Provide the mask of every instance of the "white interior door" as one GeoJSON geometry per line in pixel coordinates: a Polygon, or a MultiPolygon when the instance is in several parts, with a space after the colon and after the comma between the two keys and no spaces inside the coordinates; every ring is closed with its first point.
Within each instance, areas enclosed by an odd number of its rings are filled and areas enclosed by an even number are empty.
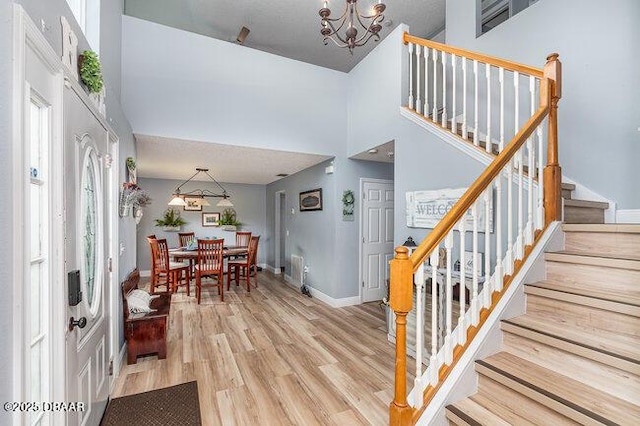
{"type": "Polygon", "coordinates": [[[80,412],[68,412],[67,425],[98,424],[107,402],[109,385],[108,375],[109,351],[109,294],[108,287],[109,277],[109,245],[108,230],[110,217],[108,195],[111,158],[109,136],[107,131],[72,89],[66,89],[64,93],[65,123],[65,182],[66,212],[65,216],[66,254],[66,272],[79,270],[82,299],[77,305],[67,307],[68,320],[80,321],[79,325],[69,327],[66,343],[67,400],[83,402],[86,410],[80,412]]]}
{"type": "Polygon", "coordinates": [[[386,296],[386,281],[389,277],[389,262],[393,257],[394,189],[393,182],[369,179],[361,179],[362,208],[361,213],[362,256],[361,261],[362,290],[361,297],[363,302],[380,300],[386,296]]]}

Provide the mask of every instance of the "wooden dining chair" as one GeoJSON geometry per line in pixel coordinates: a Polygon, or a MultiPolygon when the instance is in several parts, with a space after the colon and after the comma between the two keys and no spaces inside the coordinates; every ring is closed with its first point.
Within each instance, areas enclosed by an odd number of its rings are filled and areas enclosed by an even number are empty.
{"type": "Polygon", "coordinates": [[[157,276],[155,270],[155,265],[152,247],[151,246],[151,242],[152,240],[156,240],[156,236],[155,234],[151,234],[146,237],[148,244],[149,244],[151,261],[151,286],[153,287],[157,281],[157,276]]]}
{"type": "Polygon", "coordinates": [[[252,233],[250,232],[242,232],[238,231],[237,233],[236,231],[236,246],[242,246],[246,247],[249,246],[250,241],[252,233]]]}
{"type": "MultiPolygon", "coordinates": [[[[179,242],[179,246],[183,248],[187,247],[189,243],[195,239],[195,232],[186,232],[184,233],[178,233],[179,242]]],[[[191,275],[194,276],[195,274],[195,259],[189,258],[187,260],[189,264],[191,275]]]]}
{"type": "Polygon", "coordinates": [[[247,256],[243,259],[228,260],[227,265],[227,289],[230,290],[231,277],[233,273],[236,285],[239,285],[241,275],[243,275],[246,280],[247,286],[247,291],[250,292],[250,286],[251,276],[255,276],[255,286],[258,287],[257,264],[257,253],[259,240],[260,236],[252,236],[249,243],[247,256]],[[244,275],[240,273],[244,271],[244,275]]]}
{"type": "Polygon", "coordinates": [[[161,285],[166,285],[167,291],[175,292],[179,286],[186,285],[187,289],[187,295],[190,295],[189,285],[191,277],[189,265],[181,262],[172,262],[169,256],[167,240],[165,239],[150,240],[155,274],[156,278],[155,283],[152,279],[151,293],[155,293],[156,286],[161,285]],[[161,278],[165,279],[164,284],[159,284],[161,278]]]}
{"type": "Polygon", "coordinates": [[[186,247],[189,243],[190,242],[195,239],[195,233],[193,232],[187,232],[185,233],[178,233],[179,242],[179,246],[182,247],[186,247]]]}
{"type": "Polygon", "coordinates": [[[198,253],[197,262],[195,266],[196,288],[196,294],[198,305],[201,301],[201,293],[203,287],[218,287],[218,292],[220,296],[220,300],[224,302],[224,287],[223,274],[224,270],[223,257],[224,239],[208,240],[202,240],[198,239],[198,253]],[[216,283],[204,284],[202,279],[206,277],[213,279],[216,283]]]}

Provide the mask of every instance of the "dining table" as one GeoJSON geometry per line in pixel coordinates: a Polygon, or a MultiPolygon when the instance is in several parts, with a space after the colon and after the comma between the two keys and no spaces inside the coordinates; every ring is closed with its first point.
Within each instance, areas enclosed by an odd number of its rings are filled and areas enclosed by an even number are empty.
{"type": "MultiPolygon", "coordinates": [[[[173,257],[176,262],[181,261],[187,260],[193,262],[197,261],[198,255],[198,250],[189,250],[185,247],[179,247],[175,248],[169,248],[169,256],[173,257]]],[[[248,251],[248,246],[229,245],[223,247],[223,257],[247,255],[248,251]]]]}

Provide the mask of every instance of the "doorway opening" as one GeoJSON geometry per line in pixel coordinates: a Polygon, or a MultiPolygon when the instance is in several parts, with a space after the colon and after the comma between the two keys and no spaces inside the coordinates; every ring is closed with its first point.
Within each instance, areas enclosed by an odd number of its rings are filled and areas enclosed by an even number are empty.
{"type": "Polygon", "coordinates": [[[285,191],[277,191],[275,195],[275,251],[274,255],[275,259],[274,272],[276,274],[286,274],[286,239],[287,235],[286,218],[286,195],[285,191]]]}

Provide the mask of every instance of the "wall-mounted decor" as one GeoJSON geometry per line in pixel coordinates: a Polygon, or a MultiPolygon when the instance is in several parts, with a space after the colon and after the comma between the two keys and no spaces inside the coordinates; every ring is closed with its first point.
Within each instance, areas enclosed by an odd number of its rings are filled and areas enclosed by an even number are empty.
{"type": "Polygon", "coordinates": [[[299,209],[302,213],[302,211],[311,211],[322,210],[322,191],[321,187],[316,189],[302,192],[299,195],[299,209]]]}
{"type": "Polygon", "coordinates": [[[126,180],[131,183],[136,184],[137,184],[137,180],[136,163],[135,159],[132,157],[128,157],[126,160],[126,180]]]}
{"type": "MultiPolygon", "coordinates": [[[[425,228],[434,228],[455,204],[462,195],[466,192],[467,188],[458,188],[456,189],[445,189],[426,191],[415,191],[406,193],[406,222],[408,227],[425,228]]],[[[481,202],[477,211],[478,231],[485,232],[485,212],[484,203],[481,202]]],[[[473,226],[473,217],[470,209],[465,216],[466,221],[465,224],[467,231],[471,231],[473,226]]],[[[490,200],[489,223],[490,232],[493,232],[493,198],[492,195],[490,200]]]]}
{"type": "Polygon", "coordinates": [[[343,217],[343,221],[354,221],[354,210],[355,198],[354,194],[352,190],[345,190],[343,193],[342,200],[343,206],[342,211],[343,217]]]}
{"type": "Polygon", "coordinates": [[[162,227],[164,231],[171,232],[176,232],[180,230],[181,226],[187,223],[184,219],[182,219],[179,211],[172,208],[168,208],[164,213],[162,219],[156,219],[156,226],[162,227]]]}
{"type": "Polygon", "coordinates": [[[144,190],[134,183],[129,182],[125,182],[120,193],[119,208],[119,213],[120,217],[127,217],[133,207],[134,213],[134,217],[136,217],[136,223],[139,223],[142,216],[142,208],[151,203],[152,199],[150,197],[148,192],[144,190]]]}
{"type": "Polygon", "coordinates": [[[201,198],[197,197],[185,197],[183,202],[187,203],[183,206],[184,211],[202,211],[202,209],[201,198]]]}
{"type": "Polygon", "coordinates": [[[202,215],[202,226],[204,227],[208,227],[219,226],[219,221],[221,216],[219,212],[203,212],[202,215]]]}
{"type": "Polygon", "coordinates": [[[222,230],[229,231],[234,231],[243,224],[237,220],[237,216],[235,210],[231,208],[226,208],[222,213],[218,222],[222,230]]]}

